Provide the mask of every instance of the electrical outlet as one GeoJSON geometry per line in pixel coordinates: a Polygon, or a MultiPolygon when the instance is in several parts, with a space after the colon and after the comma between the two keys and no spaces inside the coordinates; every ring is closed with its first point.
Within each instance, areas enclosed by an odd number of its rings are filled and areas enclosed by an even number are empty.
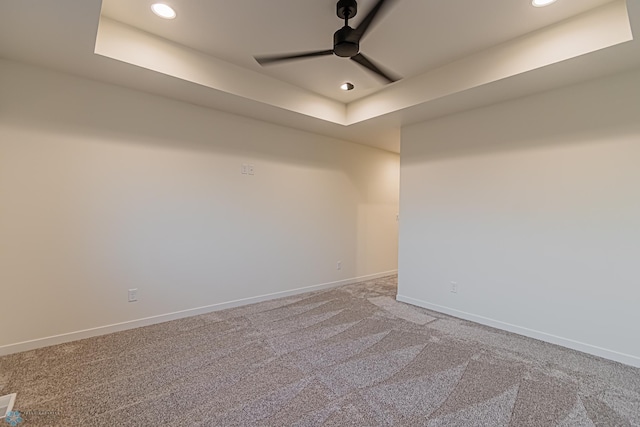
{"type": "Polygon", "coordinates": [[[138,301],[138,289],[136,288],[134,289],[129,289],[128,292],[128,302],[134,302],[138,301]]]}
{"type": "Polygon", "coordinates": [[[249,164],[248,167],[248,174],[251,175],[255,175],[255,168],[253,164],[249,164]]]}
{"type": "Polygon", "coordinates": [[[342,266],[342,261],[337,261],[336,269],[339,270],[341,270],[342,266]]]}
{"type": "Polygon", "coordinates": [[[459,292],[458,291],[458,284],[459,283],[451,281],[453,282],[450,282],[450,292],[455,293],[459,292]]]}

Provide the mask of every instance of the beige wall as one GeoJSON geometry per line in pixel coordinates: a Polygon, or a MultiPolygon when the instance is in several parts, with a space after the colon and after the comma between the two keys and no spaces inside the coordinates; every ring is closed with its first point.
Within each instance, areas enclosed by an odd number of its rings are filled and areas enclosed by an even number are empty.
{"type": "Polygon", "coordinates": [[[211,110],[155,96],[0,60],[0,284],[3,296],[2,325],[10,325],[0,337],[0,351],[8,352],[170,318],[163,317],[47,340],[43,338],[163,315],[203,307],[284,292],[390,272],[397,269],[398,155],[211,110]],[[138,288],[139,302],[127,303],[127,289],[138,288]],[[242,163],[254,164],[255,176],[240,174],[242,163]],[[32,340],[42,340],[17,346],[13,344],[32,340]],[[335,269],[340,259],[342,270],[335,269]]]}
{"type": "Polygon", "coordinates": [[[462,317],[640,366],[640,342],[638,338],[640,284],[640,72],[636,71],[467,112],[402,129],[399,273],[399,299],[462,317]],[[450,292],[451,281],[457,282],[458,293],[450,292]]]}

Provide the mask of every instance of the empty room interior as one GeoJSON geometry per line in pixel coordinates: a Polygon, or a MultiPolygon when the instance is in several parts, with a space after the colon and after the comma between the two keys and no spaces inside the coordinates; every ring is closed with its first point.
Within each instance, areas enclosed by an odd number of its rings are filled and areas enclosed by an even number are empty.
{"type": "Polygon", "coordinates": [[[129,0],[7,0],[0,2],[0,394],[0,425],[69,426],[640,426],[640,2],[636,0],[262,0],[231,1],[129,0]]]}

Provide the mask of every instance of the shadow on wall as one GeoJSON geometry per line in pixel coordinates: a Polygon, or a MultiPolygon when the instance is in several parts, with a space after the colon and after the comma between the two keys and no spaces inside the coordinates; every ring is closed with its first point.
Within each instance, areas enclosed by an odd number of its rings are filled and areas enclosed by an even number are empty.
{"type": "Polygon", "coordinates": [[[402,145],[402,164],[408,165],[450,158],[483,155],[499,152],[534,149],[547,146],[588,143],[592,141],[602,141],[603,137],[610,138],[614,135],[637,134],[640,127],[638,112],[640,108],[640,72],[635,71],[606,78],[603,85],[601,80],[579,84],[548,93],[542,93],[462,113],[403,128],[403,140],[415,141],[427,125],[429,130],[429,139],[420,144],[402,145]],[[495,116],[501,117],[500,125],[495,125],[495,116]],[[465,122],[467,126],[460,126],[460,120],[465,122]]]}
{"type": "Polygon", "coordinates": [[[111,144],[136,144],[185,151],[196,151],[249,158],[254,157],[267,161],[321,169],[342,170],[363,195],[372,193],[372,181],[378,172],[371,164],[385,157],[394,159],[392,154],[378,149],[243,117],[129,89],[23,65],[6,63],[1,65],[6,76],[2,89],[4,98],[11,100],[10,108],[4,108],[0,121],[9,126],[28,126],[32,132],[33,121],[37,121],[42,132],[64,134],[81,138],[90,135],[92,139],[111,144]],[[353,162],[354,158],[359,158],[361,162],[353,162]]]}

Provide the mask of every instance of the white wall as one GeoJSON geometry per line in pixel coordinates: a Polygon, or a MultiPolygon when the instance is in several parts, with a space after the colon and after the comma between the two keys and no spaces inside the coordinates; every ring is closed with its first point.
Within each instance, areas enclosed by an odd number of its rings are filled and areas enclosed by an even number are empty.
{"type": "Polygon", "coordinates": [[[0,283],[2,295],[0,351],[5,353],[205,311],[191,309],[267,295],[376,275],[397,270],[398,155],[273,125],[117,87],[0,60],[0,283]],[[242,162],[255,165],[255,176],[241,175],[242,162]],[[138,288],[139,302],[127,303],[127,289],[138,288]],[[183,311],[187,312],[120,325],[127,322],[183,311]],[[342,260],[342,270],[336,270],[336,261],[342,260]]]}
{"type": "Polygon", "coordinates": [[[402,132],[400,214],[399,283],[398,299],[631,364],[640,366],[640,215],[640,70],[406,127],[402,132]],[[458,293],[449,292],[451,281],[458,282],[458,293]]]}

